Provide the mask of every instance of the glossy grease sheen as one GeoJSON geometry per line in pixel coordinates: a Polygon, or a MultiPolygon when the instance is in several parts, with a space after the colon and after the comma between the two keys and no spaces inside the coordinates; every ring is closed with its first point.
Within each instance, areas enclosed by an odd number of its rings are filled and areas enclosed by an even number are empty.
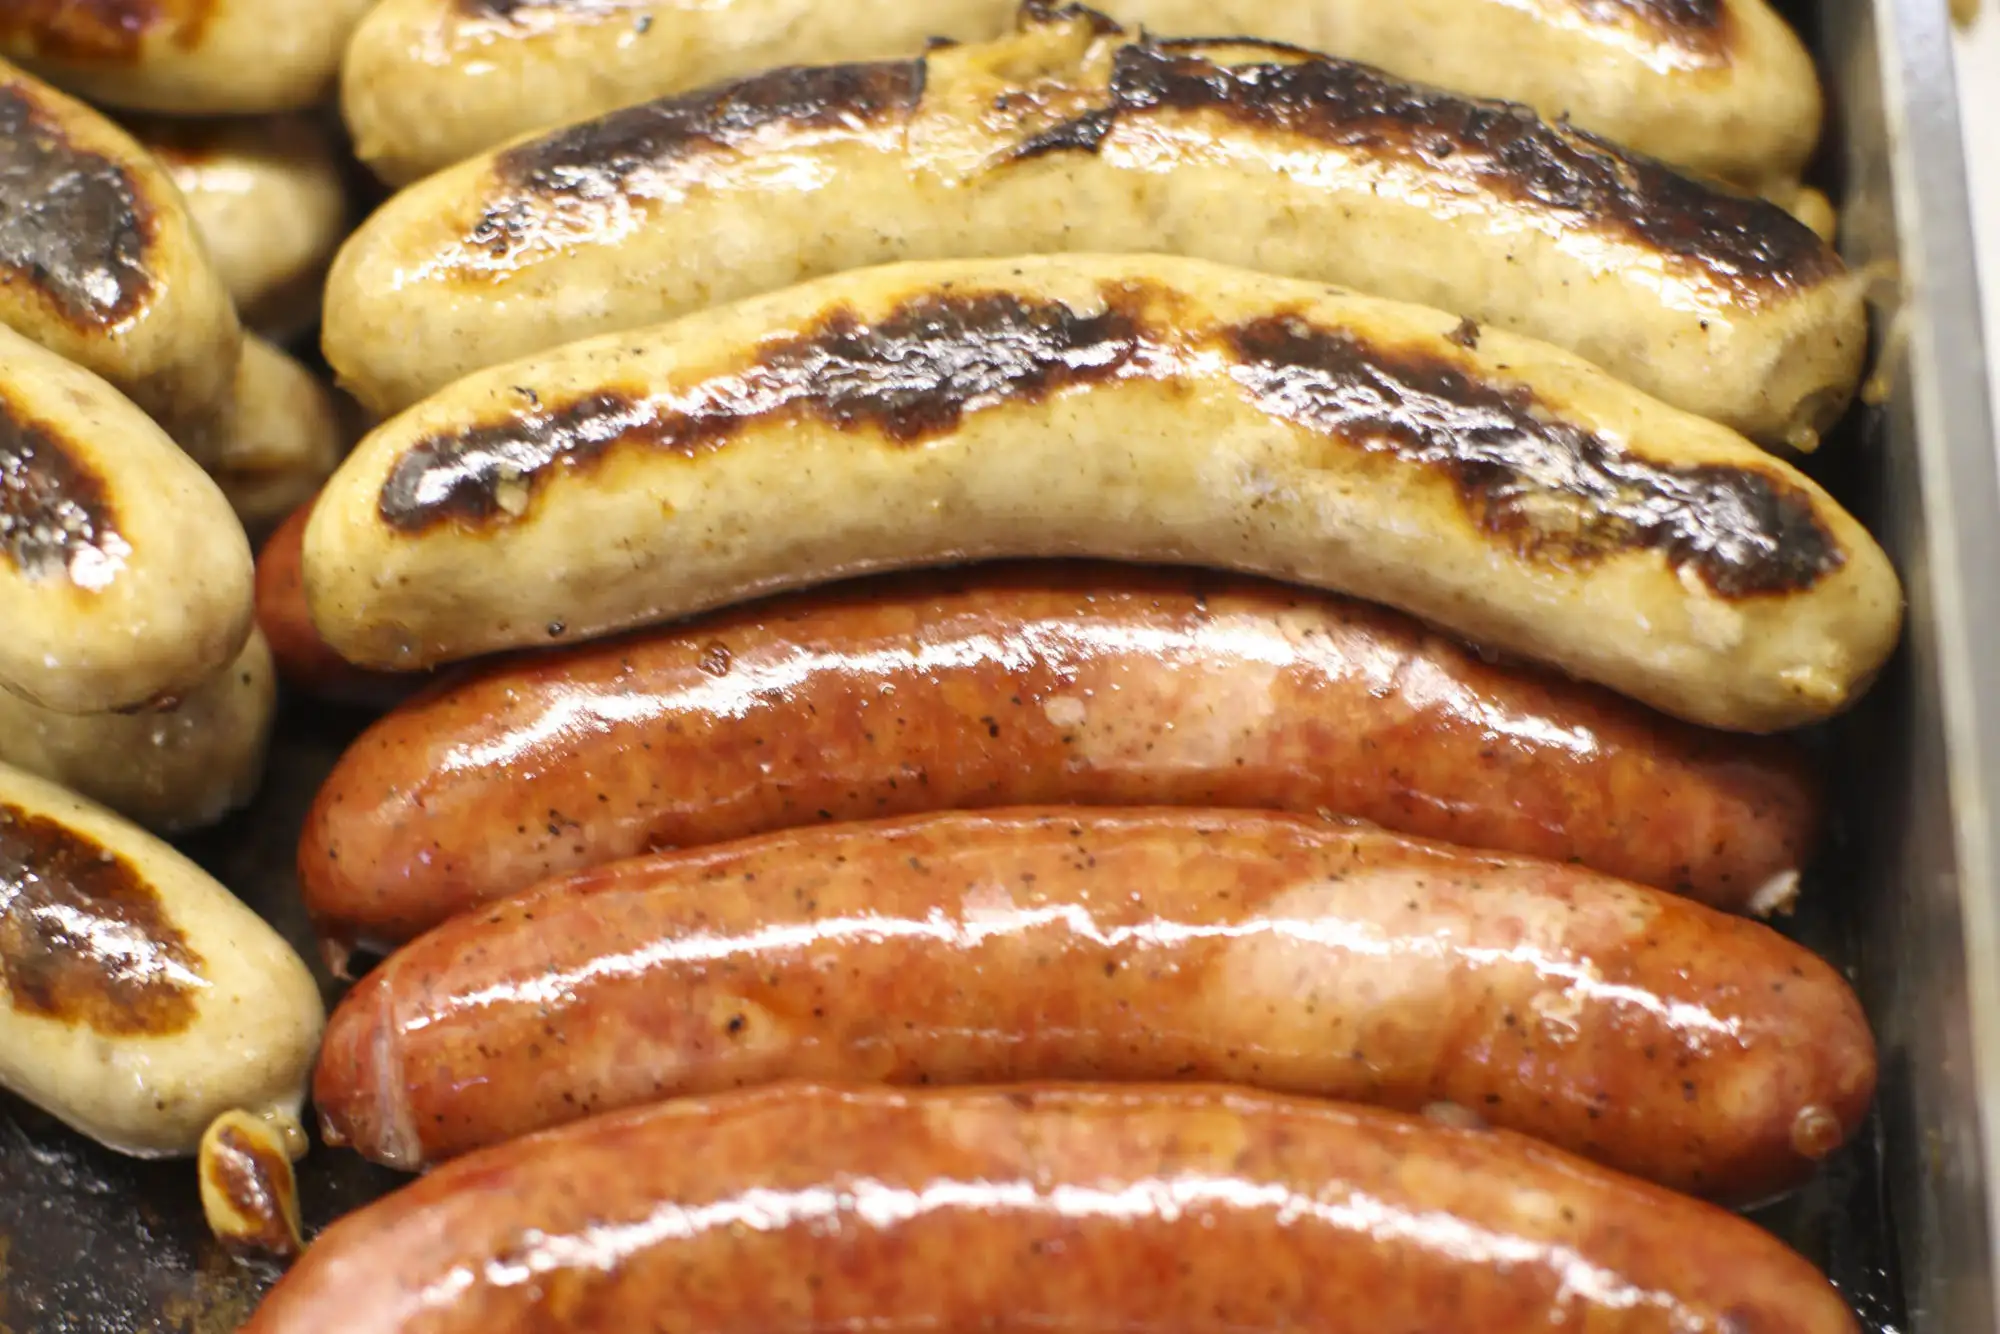
{"type": "Polygon", "coordinates": [[[613,864],[462,916],[398,951],[352,990],[330,1023],[313,1090],[327,1138],[405,1170],[604,1110],[794,1078],[947,1085],[1043,1079],[1216,1080],[1416,1110],[1437,1101],[1677,1189],[1745,1202],[1797,1185],[1860,1122],[1875,1083],[1874,1048],[1859,1003],[1832,968],[1767,928],[1587,872],[1429,845],[1298,817],[1204,811],[1056,808],[824,826],[613,864]]]}
{"type": "Polygon", "coordinates": [[[1087,1334],[1166,1328],[1378,1334],[1381,1330],[1470,1329],[1519,1334],[1572,1323],[1609,1334],[1850,1334],[1856,1326],[1839,1294],[1805,1261],[1747,1221],[1503,1132],[1450,1129],[1415,1118],[1215,1087],[872,1091],[798,1087],[673,1102],[532,1137],[454,1162],[328,1228],[254,1314],[246,1333],[523,1334],[557,1325],[574,1334],[624,1334],[670,1311],[696,1329],[735,1334],[793,1326],[1029,1330],[1057,1325],[1087,1334]]]}
{"type": "MultiPolygon", "coordinates": [[[[349,747],[324,784],[300,837],[299,884],[319,930],[336,944],[397,942],[456,913],[553,877],[659,848],[698,846],[801,824],[1006,804],[1172,804],[1324,811],[1412,834],[1586,865],[1741,911],[1780,902],[1817,838],[1819,796],[1800,755],[1785,741],[1729,737],[1671,722],[1598,690],[1517,665],[1497,665],[1406,618],[1364,603],[1204,572],[1048,562],[866,581],[738,609],[661,630],[487,667],[388,714],[349,747]]],[[[293,679],[322,692],[382,691],[397,680],[350,669],[313,636],[296,583],[279,582],[298,552],[275,540],[260,562],[260,615],[293,679]]]]}

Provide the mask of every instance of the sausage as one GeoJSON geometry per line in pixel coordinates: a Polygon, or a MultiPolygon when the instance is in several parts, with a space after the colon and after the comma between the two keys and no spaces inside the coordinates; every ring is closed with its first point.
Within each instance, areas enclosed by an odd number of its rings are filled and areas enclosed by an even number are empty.
{"type": "Polygon", "coordinates": [[[279,525],[261,548],[256,562],[256,620],[271,647],[277,673],[287,686],[313,698],[337,703],[387,707],[425,681],[424,675],[373,672],[353,666],[327,646],[312,623],[304,595],[300,561],[302,536],[313,502],[309,497],[279,525]]]}
{"type": "Polygon", "coordinates": [[[254,119],[197,121],[142,117],[132,128],[139,142],[161,162],[181,192],[232,299],[246,322],[269,337],[286,338],[305,330],[317,320],[320,290],[328,264],[346,233],[348,208],[337,147],[330,127],[316,116],[294,115],[254,119]]]}
{"type": "Polygon", "coordinates": [[[264,921],[182,855],[135,826],[40,779],[0,765],[0,972],[0,1084],[114,1150],[143,1157],[193,1155],[206,1127],[223,1112],[238,1108],[276,1122],[296,1122],[324,1016],[318,989],[302,961],[264,921]]]}
{"type": "Polygon", "coordinates": [[[236,310],[177,189],[165,171],[131,136],[96,112],[0,62],[0,212],[0,322],[103,377],[159,422],[191,454],[208,464],[226,425],[241,336],[236,310]]]}
{"type": "MultiPolygon", "coordinates": [[[[1434,0],[1389,6],[1368,0],[1107,0],[1097,8],[1161,35],[1251,34],[1341,54],[1418,81],[1518,102],[1699,174],[1761,188],[1795,178],[1816,143],[1823,109],[1809,55],[1785,23],[1761,0],[1610,6],[1570,0],[1524,5],[1498,0],[1434,0]]],[[[795,3],[778,0],[626,0],[613,4],[555,0],[383,0],[357,27],[343,72],[343,105],[361,157],[389,182],[401,185],[523,133],[793,61],[877,61],[911,54],[936,35],[977,42],[1001,35],[1015,14],[1013,0],[859,0],[795,3]]]]}
{"type": "MultiPolygon", "coordinates": [[[[1606,693],[1518,667],[1500,667],[1390,611],[1302,590],[1194,572],[1050,563],[860,582],[711,616],[698,622],[489,667],[395,710],[354,741],[325,781],[301,834],[298,880],[317,927],[336,945],[395,943],[464,910],[546,879],[654,849],[707,844],[817,821],[1034,803],[1211,805],[1330,813],[1421,836],[1587,865],[1743,912],[1782,905],[1817,840],[1819,795],[1796,750],[1782,741],[1721,736],[1660,718],[1606,693]]],[[[260,560],[260,616],[309,681],[349,671],[273,593],[280,540],[260,560]]]]}
{"type": "Polygon", "coordinates": [[[1876,1081],[1873,1043],[1859,1003],[1834,969],[1767,927],[1577,868],[1469,852],[1287,815],[1161,809],[1037,808],[823,826],[610,864],[453,919],[392,955],[350,992],[330,1021],[312,1091],[325,1139],[406,1171],[599,1111],[793,1078],[945,1085],[1050,1079],[1215,1080],[1415,1110],[1442,1100],[1602,1163],[1689,1192],[1756,1201],[1798,1184],[1860,1124],[1876,1081]]]}
{"type": "Polygon", "coordinates": [[[195,115],[247,115],[294,111],[316,106],[334,92],[340,59],[353,28],[374,0],[60,0],[10,0],[0,14],[0,53],[34,69],[38,74],[98,103],[133,110],[195,115]]]}
{"type": "Polygon", "coordinates": [[[309,501],[342,459],[353,436],[348,418],[330,388],[287,353],[259,338],[246,339],[237,379],[235,420],[222,445],[215,472],[216,480],[252,540],[265,536],[295,508],[309,501]]]}
{"type": "Polygon", "coordinates": [[[250,631],[253,567],[245,537],[216,485],[146,416],[102,380],[0,327],[0,626],[0,686],[57,712],[86,713],[130,707],[188,691],[228,667],[250,631]]]}
{"type": "Polygon", "coordinates": [[[52,712],[0,691],[0,761],[59,783],[153,830],[170,833],[211,825],[250,802],[262,779],[276,705],[276,680],[270,648],[255,628],[233,664],[167,706],[128,712],[79,715],[52,712]]]}
{"type": "Polygon", "coordinates": [[[844,274],[632,335],[605,336],[473,376],[373,431],[323,490],[304,535],[304,578],[313,620],[334,650],[359,665],[403,669],[643,624],[846,574],[999,556],[1081,555],[1232,567],[1371,598],[1503,651],[1542,660],[1673,714],[1721,728],[1774,731],[1841,710],[1886,657],[1900,629],[1900,586],[1881,549],[1816,483],[1727,430],[1652,402],[1573,356],[1492,330],[1470,339],[1451,315],[1202,262],[1159,256],[1048,256],[893,266],[844,274]]]}
{"type": "Polygon", "coordinates": [[[1839,1296],[1810,1264],[1747,1220],[1500,1131],[1461,1130],[1394,1113],[1218,1087],[1031,1087],[903,1091],[806,1085],[683,1100],[548,1132],[458,1160],[333,1224],[267,1296],[243,1334],[529,1334],[607,1334],[673,1323],[718,1334],[784,1329],[1064,1329],[1096,1334],[1143,1329],[1314,1330],[1335,1334],[1454,1329],[1516,1334],[1569,1326],[1603,1334],[1851,1334],[1857,1326],[1839,1296]]]}
{"type": "Polygon", "coordinates": [[[1173,253],[1333,283],[1431,306],[1568,348],[1653,396],[1769,443],[1810,449],[1850,398],[1861,371],[1866,325],[1861,286],[1824,242],[1776,205],[1711,189],[1525,110],[1397,82],[1368,68],[1298,50],[1244,41],[1168,43],[1101,30],[1084,14],[1034,20],[1019,37],[899,61],[777,70],[617,112],[470,160],[403,192],[362,225],[338,256],[326,289],[324,350],[344,385],[381,416],[403,408],[467,373],[583,337],[625,330],[837,271],[894,261],[1078,251],[1173,253]]]}

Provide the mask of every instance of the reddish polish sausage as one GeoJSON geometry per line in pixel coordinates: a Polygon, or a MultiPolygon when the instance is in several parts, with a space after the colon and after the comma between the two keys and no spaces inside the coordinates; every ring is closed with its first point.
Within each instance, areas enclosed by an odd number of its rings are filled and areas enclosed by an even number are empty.
{"type": "Polygon", "coordinates": [[[1851,1334],[1857,1326],[1837,1293],[1806,1261],[1746,1220],[1502,1132],[1456,1129],[1398,1114],[1214,1087],[1075,1087],[911,1091],[787,1087],[677,1102],[577,1124],[461,1159],[332,1225],[274,1289],[246,1327],[246,1334],[637,1334],[641,1331],[914,1330],[1128,1334],[1132,1332],[1406,1334],[1444,1330],[1539,1334],[1558,1327],[1600,1334],[1851,1334]]]}
{"type": "Polygon", "coordinates": [[[402,941],[460,911],[555,876],[654,849],[705,844],[801,824],[957,808],[1036,804],[1162,804],[1321,811],[1424,837],[1572,862],[1737,910],[1765,911],[1786,897],[1816,835],[1817,792],[1786,742],[1715,734],[1661,717],[1600,690],[1520,667],[1493,665],[1403,616],[1362,603],[1267,583],[1193,572],[1047,563],[865,582],[744,607],[667,629],[492,667],[461,685],[408,703],[363,734],[329,778],[306,823],[299,868],[309,910],[335,944],[402,941]]]}
{"type": "Polygon", "coordinates": [[[457,918],[395,953],[351,992],[329,1025],[314,1092],[327,1139],[405,1169],[604,1110],[788,1078],[950,1084],[1066,1079],[1229,1081],[1414,1110],[1438,1100],[1674,1188],[1744,1202],[1796,1185],[1860,1123],[1875,1084],[1875,1049],[1860,1004],[1833,968],[1765,926],[1577,868],[1472,853],[1294,816],[1173,809],[1067,809],[947,814],[785,831],[740,843],[621,862],[457,918]]]}

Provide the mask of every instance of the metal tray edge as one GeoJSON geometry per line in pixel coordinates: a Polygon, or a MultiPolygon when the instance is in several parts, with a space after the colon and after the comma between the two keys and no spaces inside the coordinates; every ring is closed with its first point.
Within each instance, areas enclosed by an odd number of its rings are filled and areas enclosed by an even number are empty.
{"type": "MultiPolygon", "coordinates": [[[[1970,206],[1952,61],[1950,21],[1942,0],[1872,0],[1876,70],[1888,143],[1888,203],[1904,295],[1886,343],[1896,364],[1887,444],[1915,455],[1888,466],[1915,484],[1893,519],[1911,593],[1907,650],[1914,676],[1936,693],[1913,708],[1918,757],[1909,791],[1888,797],[1906,816],[1889,884],[1912,917],[1894,939],[1889,992],[1897,1001],[1925,1004],[1883,1012],[1885,1048],[1901,1046],[1902,1086],[1885,1092],[1906,1105],[1887,1108],[1886,1187],[1898,1227],[1909,1319],[1918,1334],[1958,1334],[2000,1328],[1995,1282],[2000,1266],[2000,1006],[2000,839],[1993,828],[2000,785],[2000,705],[1982,687],[2000,684],[2000,461],[1989,401],[1970,206]]],[[[1883,165],[1854,161],[1851,180],[1879,176],[1883,165]]]]}

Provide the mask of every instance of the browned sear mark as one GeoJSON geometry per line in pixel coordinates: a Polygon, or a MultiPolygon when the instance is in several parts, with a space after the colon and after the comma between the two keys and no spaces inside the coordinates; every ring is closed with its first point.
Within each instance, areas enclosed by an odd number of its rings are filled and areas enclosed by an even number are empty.
{"type": "Polygon", "coordinates": [[[79,63],[136,61],[147,38],[165,30],[176,45],[186,50],[198,46],[215,9],[217,0],[8,0],[0,9],[0,41],[41,57],[79,63]]]}
{"type": "Polygon", "coordinates": [[[30,580],[69,578],[87,588],[97,586],[99,577],[108,577],[129,548],[120,535],[105,480],[68,448],[52,427],[22,416],[0,403],[0,555],[30,580]]]}
{"type": "Polygon", "coordinates": [[[1693,569],[1718,596],[1737,598],[1802,591],[1845,564],[1845,553],[1819,523],[1810,495],[1785,480],[1747,467],[1716,465],[1666,466],[1635,458],[1578,426],[1544,413],[1527,386],[1488,384],[1422,349],[1370,346],[1345,332],[1315,328],[1300,318],[1264,318],[1226,332],[1240,362],[1236,380],[1263,410],[1349,446],[1428,466],[1451,477],[1465,510],[1483,530],[1505,540],[1519,556],[1557,564],[1586,564],[1630,549],[1660,549],[1675,568],[1693,569]]]}
{"type": "Polygon", "coordinates": [[[639,445],[686,454],[718,446],[752,420],[813,418],[847,431],[869,426],[904,444],[953,429],[969,407],[1042,396],[1065,385],[1116,373],[1142,345],[1127,314],[1115,308],[1084,316],[1056,303],[1033,304],[995,293],[918,297],[871,326],[845,307],[832,308],[809,335],[770,341],[744,372],[708,379],[684,411],[665,411],[639,391],[604,390],[560,407],[523,410],[502,423],[420,442],[401,457],[384,484],[378,508],[384,520],[403,531],[419,531],[441,520],[484,523],[516,507],[553,469],[586,467],[610,448],[639,445]]]}
{"type": "Polygon", "coordinates": [[[1123,378],[1169,384],[1195,374],[1192,353],[1220,347],[1235,385],[1259,410],[1313,432],[1332,449],[1365,451],[1447,476],[1471,520],[1522,558],[1558,565],[1586,564],[1626,550],[1657,549],[1677,568],[1693,569],[1717,595],[1734,598],[1801,590],[1845,564],[1845,553],[1819,522],[1809,493],[1775,474],[1747,466],[1668,466],[1640,459],[1544,409],[1525,385],[1482,381],[1434,350],[1368,343],[1350,332],[1283,315],[1203,331],[1156,313],[1182,302],[1180,293],[1132,284],[1106,287],[1102,307],[1083,312],[1057,301],[970,290],[912,296],[871,325],[844,306],[831,307],[808,332],[767,341],[744,370],[716,373],[667,395],[611,387],[561,405],[541,399],[499,422],[417,441],[397,460],[378,497],[378,514],[391,527],[411,534],[444,522],[491,527],[519,515],[554,474],[591,467],[612,449],[650,449],[688,456],[719,447],[754,422],[817,420],[842,431],[873,430],[892,443],[909,444],[953,431],[965,414],[1000,404],[1037,401],[1070,386],[1123,378]]]}
{"type": "Polygon", "coordinates": [[[70,323],[87,328],[115,327],[140,312],[153,295],[155,281],[146,264],[156,227],[154,215],[125,167],[102,154],[76,147],[59,124],[39,107],[21,82],[0,83],[0,285],[22,283],[43,294],[70,323]]]}
{"type": "Polygon", "coordinates": [[[12,1007],[21,1014],[85,1025],[106,1036],[165,1036],[184,1030],[197,1018],[197,995],[205,985],[202,961],[167,915],[155,888],[124,858],[55,820],[0,802],[0,968],[12,1007]]]}
{"type": "Polygon", "coordinates": [[[503,188],[468,234],[466,244],[499,261],[535,244],[550,198],[600,200],[627,192],[637,177],[701,150],[735,146],[776,125],[799,131],[840,128],[858,132],[885,119],[906,117],[922,97],[926,67],[923,60],[775,69],[688,94],[632,106],[501,152],[493,170],[503,188]]]}
{"type": "Polygon", "coordinates": [[[1572,0],[1578,12],[1596,24],[1619,25],[1636,21],[1664,40],[1698,50],[1720,47],[1724,42],[1726,12],[1723,0],[1572,0]]]}
{"type": "Polygon", "coordinates": [[[1225,135],[1230,121],[1263,135],[1282,133],[1375,161],[1398,161],[1461,191],[1468,185],[1583,228],[1616,232],[1748,300],[1832,277],[1840,271],[1839,259],[1814,233],[1773,203],[1708,187],[1581,131],[1544,122],[1526,107],[1462,96],[1400,81],[1367,66],[1279,47],[1270,62],[1229,63],[1210,52],[1246,49],[1246,43],[1145,40],[1119,48],[1102,105],[1027,138],[1013,154],[1016,159],[1067,151],[1098,152],[1120,122],[1165,114],[1209,113],[1225,135]]]}

